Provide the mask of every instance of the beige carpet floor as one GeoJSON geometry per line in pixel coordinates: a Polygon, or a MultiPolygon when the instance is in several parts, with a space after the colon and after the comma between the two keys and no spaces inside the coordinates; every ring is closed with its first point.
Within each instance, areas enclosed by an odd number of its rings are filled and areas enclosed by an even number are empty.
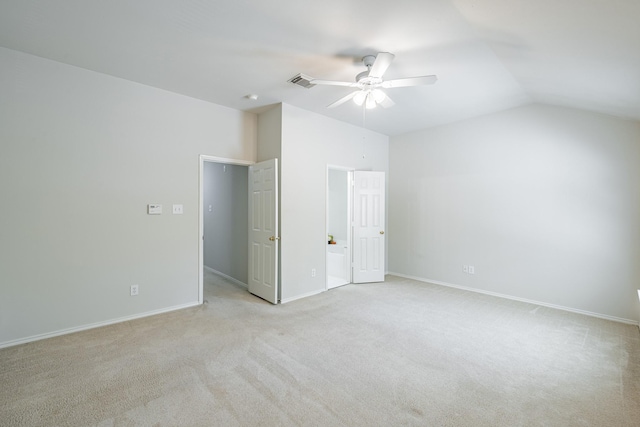
{"type": "Polygon", "coordinates": [[[550,426],[640,426],[640,335],[638,327],[389,276],[386,283],[344,286],[316,296],[274,307],[224,279],[207,273],[205,291],[206,305],[0,350],[0,426],[550,426]]]}

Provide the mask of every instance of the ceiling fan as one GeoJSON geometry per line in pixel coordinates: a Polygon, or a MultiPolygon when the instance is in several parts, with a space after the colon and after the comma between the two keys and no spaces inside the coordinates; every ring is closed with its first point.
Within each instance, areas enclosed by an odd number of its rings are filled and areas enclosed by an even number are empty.
{"type": "Polygon", "coordinates": [[[381,52],[376,55],[370,55],[363,57],[363,62],[367,69],[356,76],[355,82],[347,82],[316,79],[309,79],[310,85],[322,85],[345,86],[359,89],[330,104],[327,108],[334,108],[352,99],[357,105],[361,106],[364,104],[367,109],[375,108],[378,104],[385,108],[395,105],[382,89],[427,85],[434,84],[437,80],[437,76],[433,75],[404,78],[383,81],[383,76],[396,55],[386,52],[381,52]]]}

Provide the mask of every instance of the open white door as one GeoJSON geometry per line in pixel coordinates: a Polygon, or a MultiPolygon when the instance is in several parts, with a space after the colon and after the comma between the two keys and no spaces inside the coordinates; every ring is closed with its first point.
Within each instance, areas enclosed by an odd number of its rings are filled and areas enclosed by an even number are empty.
{"type": "Polygon", "coordinates": [[[354,171],[353,213],[353,283],[378,282],[384,281],[385,269],[385,238],[384,234],[385,214],[385,172],[369,171],[354,171]]]}
{"type": "Polygon", "coordinates": [[[249,235],[248,240],[249,247],[248,288],[251,293],[274,304],[278,304],[278,244],[279,240],[278,229],[278,206],[277,159],[272,159],[250,166],[248,183],[249,187],[249,235]]]}

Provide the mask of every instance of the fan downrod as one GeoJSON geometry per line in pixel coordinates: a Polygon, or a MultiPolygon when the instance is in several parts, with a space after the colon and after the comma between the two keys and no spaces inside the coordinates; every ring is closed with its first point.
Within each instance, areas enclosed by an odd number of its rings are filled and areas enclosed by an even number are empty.
{"type": "MultiPolygon", "coordinates": [[[[357,74],[356,79],[355,79],[357,83],[362,83],[366,85],[375,84],[373,83],[378,83],[383,79],[376,79],[376,82],[372,81],[362,80],[368,77],[372,67],[377,57],[373,55],[367,55],[362,58],[362,62],[367,68],[367,70],[357,74]]],[[[370,79],[373,80],[375,79],[370,79]]]]}

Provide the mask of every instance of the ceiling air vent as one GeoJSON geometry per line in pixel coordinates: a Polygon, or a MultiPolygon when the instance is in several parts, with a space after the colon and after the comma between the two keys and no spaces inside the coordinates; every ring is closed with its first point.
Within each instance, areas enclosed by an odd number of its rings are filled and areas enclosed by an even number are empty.
{"type": "Polygon", "coordinates": [[[300,86],[301,86],[308,89],[316,85],[312,83],[311,82],[312,78],[308,76],[302,74],[298,74],[287,81],[300,86]]]}

